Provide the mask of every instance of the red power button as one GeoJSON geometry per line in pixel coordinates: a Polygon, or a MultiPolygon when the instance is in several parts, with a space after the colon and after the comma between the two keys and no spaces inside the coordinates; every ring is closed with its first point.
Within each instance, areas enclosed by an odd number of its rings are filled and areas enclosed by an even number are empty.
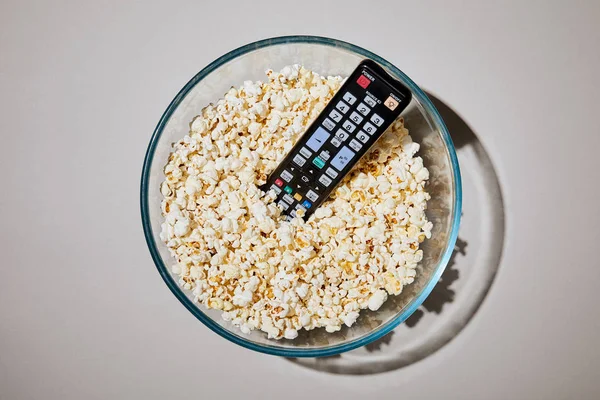
{"type": "Polygon", "coordinates": [[[366,76],[362,75],[357,79],[358,86],[359,84],[362,88],[366,89],[371,82],[366,76]]]}

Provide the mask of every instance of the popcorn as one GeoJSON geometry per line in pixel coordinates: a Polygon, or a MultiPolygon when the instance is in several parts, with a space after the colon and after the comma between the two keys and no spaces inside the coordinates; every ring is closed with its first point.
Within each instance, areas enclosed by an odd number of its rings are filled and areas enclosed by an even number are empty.
{"type": "Polygon", "coordinates": [[[189,133],[175,144],[164,171],[165,179],[161,184],[163,221],[160,236],[176,261],[171,269],[184,289],[192,291],[195,300],[207,307],[222,310],[223,319],[238,327],[246,335],[256,328],[266,333],[268,338],[293,340],[301,329],[325,328],[327,332],[338,332],[343,325],[350,327],[356,322],[362,309],[378,310],[390,295],[398,294],[415,279],[417,265],[424,256],[418,245],[431,236],[432,224],[425,215],[426,204],[430,197],[424,189],[430,175],[421,158],[415,156],[420,145],[413,142],[401,119],[397,120],[340,184],[328,200],[306,221],[296,218],[289,222],[284,219],[278,206],[273,203],[274,193],[263,193],[259,188],[345,81],[340,77],[323,77],[298,65],[284,67],[279,73],[269,70],[266,82],[245,81],[240,88],[232,88],[214,105],[207,106],[191,121],[189,133]]]}

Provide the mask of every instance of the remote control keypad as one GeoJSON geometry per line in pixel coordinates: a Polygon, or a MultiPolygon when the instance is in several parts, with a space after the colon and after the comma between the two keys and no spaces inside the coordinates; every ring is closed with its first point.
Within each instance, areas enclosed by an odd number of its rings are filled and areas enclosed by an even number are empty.
{"type": "Polygon", "coordinates": [[[377,78],[370,70],[360,73],[360,65],[353,75],[353,81],[349,79],[307,132],[287,156],[266,184],[266,188],[274,191],[278,198],[277,203],[289,217],[294,217],[299,209],[307,213],[312,213],[363,154],[366,152],[406,106],[410,100],[410,92],[404,88],[404,93],[389,84],[387,80],[377,78]]]}

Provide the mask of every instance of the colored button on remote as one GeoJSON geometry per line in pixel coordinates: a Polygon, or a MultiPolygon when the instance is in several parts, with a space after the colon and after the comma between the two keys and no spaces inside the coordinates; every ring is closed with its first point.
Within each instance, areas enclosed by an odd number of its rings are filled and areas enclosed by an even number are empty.
{"type": "Polygon", "coordinates": [[[307,209],[309,209],[312,205],[312,203],[307,200],[304,200],[302,203],[303,206],[307,209]]]}
{"type": "Polygon", "coordinates": [[[321,158],[317,157],[315,157],[312,162],[316,166],[320,169],[324,167],[325,163],[321,158]]]}
{"type": "Polygon", "coordinates": [[[286,186],[284,189],[285,192],[289,194],[291,194],[293,190],[292,189],[290,186],[286,186]]]}
{"type": "Polygon", "coordinates": [[[366,76],[362,75],[357,79],[357,81],[358,85],[365,89],[368,87],[371,82],[366,76]]]}
{"type": "Polygon", "coordinates": [[[281,187],[282,187],[284,183],[282,179],[278,178],[277,178],[274,183],[278,186],[281,187]]]}
{"type": "Polygon", "coordinates": [[[296,201],[300,201],[302,198],[302,197],[299,193],[295,193],[297,194],[293,194],[295,195],[293,196],[296,201]]]}

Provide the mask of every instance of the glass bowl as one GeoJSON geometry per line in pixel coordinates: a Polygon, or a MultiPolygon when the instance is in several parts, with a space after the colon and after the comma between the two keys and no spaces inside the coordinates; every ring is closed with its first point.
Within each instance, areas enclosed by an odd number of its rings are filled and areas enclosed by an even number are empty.
{"type": "Polygon", "coordinates": [[[461,211],[461,183],[458,162],[452,141],[445,125],[436,109],[424,92],[400,70],[382,58],[360,47],[333,39],[309,36],[291,36],[268,39],[249,44],[232,51],[212,62],[189,81],[172,101],[162,116],[151,138],[144,161],[141,183],[141,209],[143,228],[150,252],[160,274],[171,291],[192,314],[212,330],[227,339],[244,347],[264,353],[289,357],[314,357],[334,355],[365,345],[382,337],[408,318],[422,303],[438,281],[452,253],[458,233],[461,211]],[[278,70],[287,65],[300,64],[322,75],[335,75],[348,76],[364,57],[377,62],[412,91],[413,97],[410,105],[402,114],[413,139],[422,145],[419,153],[430,172],[430,180],[427,188],[432,198],[428,203],[427,216],[434,225],[431,238],[422,244],[424,258],[418,267],[415,282],[405,287],[400,295],[390,297],[378,311],[363,310],[360,317],[353,326],[334,333],[326,333],[324,329],[308,331],[300,330],[298,338],[291,340],[269,340],[263,332],[253,331],[247,335],[220,317],[220,311],[208,309],[194,302],[191,292],[183,290],[168,267],[174,263],[165,245],[159,238],[162,223],[160,185],[164,178],[163,170],[171,150],[171,145],[188,133],[190,121],[207,105],[220,99],[231,86],[239,86],[246,80],[266,80],[265,69],[278,70]]]}

